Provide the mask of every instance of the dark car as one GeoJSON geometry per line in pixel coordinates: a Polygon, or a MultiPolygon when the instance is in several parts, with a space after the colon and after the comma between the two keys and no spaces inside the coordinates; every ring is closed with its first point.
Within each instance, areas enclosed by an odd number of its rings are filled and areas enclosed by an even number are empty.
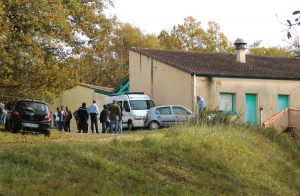
{"type": "Polygon", "coordinates": [[[5,127],[9,130],[13,132],[16,132],[20,130],[25,131],[39,132],[45,134],[46,136],[50,136],[51,124],[51,115],[48,109],[48,105],[45,103],[40,101],[32,100],[18,100],[14,105],[11,111],[8,112],[6,123],[5,127]]]}

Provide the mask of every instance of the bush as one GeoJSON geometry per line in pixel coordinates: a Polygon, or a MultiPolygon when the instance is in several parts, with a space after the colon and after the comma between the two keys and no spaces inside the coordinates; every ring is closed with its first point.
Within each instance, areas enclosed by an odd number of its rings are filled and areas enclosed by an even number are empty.
{"type": "Polygon", "coordinates": [[[240,117],[238,114],[229,112],[224,112],[219,110],[215,108],[208,108],[201,112],[198,112],[195,119],[189,120],[189,123],[187,123],[191,126],[212,126],[219,125],[236,124],[238,121],[240,117]]]}

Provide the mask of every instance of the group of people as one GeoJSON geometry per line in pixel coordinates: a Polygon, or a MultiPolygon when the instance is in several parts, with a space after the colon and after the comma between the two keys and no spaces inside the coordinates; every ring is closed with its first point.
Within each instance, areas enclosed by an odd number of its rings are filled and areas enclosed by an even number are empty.
{"type": "Polygon", "coordinates": [[[63,106],[59,107],[56,108],[56,112],[53,114],[54,118],[54,125],[58,131],[62,131],[63,130],[67,132],[71,132],[70,123],[70,122],[72,118],[72,114],[68,107],[65,107],[65,110],[63,106]]]}
{"type": "MultiPolygon", "coordinates": [[[[122,113],[121,106],[114,100],[112,104],[107,105],[103,105],[102,111],[100,112],[95,100],[93,100],[92,104],[87,107],[86,103],[82,103],[82,106],[77,110],[72,113],[75,118],[77,126],[77,133],[88,133],[88,121],[90,118],[91,126],[91,133],[99,133],[98,124],[98,115],[101,125],[102,123],[102,133],[111,133],[113,132],[118,133],[122,133],[122,113]]],[[[70,110],[69,112],[68,106],[64,108],[62,105],[59,109],[59,106],[54,114],[55,126],[58,131],[62,131],[63,130],[67,132],[71,132],[70,122],[72,118],[72,114],[70,110]]]]}

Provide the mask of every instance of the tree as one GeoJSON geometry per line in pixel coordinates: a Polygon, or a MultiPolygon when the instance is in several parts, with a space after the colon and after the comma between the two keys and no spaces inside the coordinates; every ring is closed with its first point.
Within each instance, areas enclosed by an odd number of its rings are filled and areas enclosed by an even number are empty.
{"type": "Polygon", "coordinates": [[[115,87],[128,75],[129,63],[129,58],[128,49],[132,47],[153,48],[160,48],[160,46],[157,38],[155,35],[147,34],[143,33],[141,29],[130,24],[126,23],[125,24],[115,21],[113,25],[111,34],[109,39],[110,41],[105,56],[106,61],[104,62],[99,61],[99,59],[90,59],[90,63],[92,60],[95,66],[92,70],[89,66],[89,72],[83,80],[89,83],[98,84],[105,86],[111,87],[115,87]]]}
{"type": "Polygon", "coordinates": [[[1,27],[0,32],[0,99],[13,99],[18,97],[39,99],[50,101],[65,90],[75,85],[78,80],[78,71],[82,66],[81,62],[85,59],[97,54],[98,57],[105,53],[109,35],[110,35],[110,20],[105,17],[103,11],[107,5],[111,3],[109,0],[66,0],[62,1],[44,0],[2,0],[0,3],[0,23],[1,27]]]}
{"type": "Polygon", "coordinates": [[[289,40],[292,37],[291,30],[295,25],[298,25],[299,27],[300,23],[300,10],[297,10],[295,11],[291,14],[295,16],[295,17],[292,21],[289,19],[288,18],[286,26],[288,26],[287,36],[289,40]]]}
{"type": "Polygon", "coordinates": [[[187,50],[191,51],[214,52],[227,52],[231,50],[231,44],[228,40],[226,36],[221,32],[220,27],[216,22],[209,21],[207,30],[204,30],[201,26],[201,22],[196,20],[192,17],[188,17],[184,19],[184,23],[173,27],[170,32],[165,31],[165,30],[160,33],[158,37],[160,43],[164,49],[175,50],[187,50]]]}
{"type": "Polygon", "coordinates": [[[263,47],[261,45],[262,41],[256,41],[256,42],[251,45],[250,44],[249,50],[249,54],[250,54],[258,56],[263,56],[280,57],[292,57],[294,56],[292,51],[287,48],[279,47],[267,47],[269,48],[263,47]]]}

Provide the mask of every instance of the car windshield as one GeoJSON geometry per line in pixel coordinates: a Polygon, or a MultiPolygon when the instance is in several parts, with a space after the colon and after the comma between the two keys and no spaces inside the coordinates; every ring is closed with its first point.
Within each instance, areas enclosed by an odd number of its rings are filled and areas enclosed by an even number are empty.
{"type": "Polygon", "coordinates": [[[148,110],[156,105],[154,103],[152,100],[131,100],[130,103],[131,109],[134,110],[148,110]]]}
{"type": "Polygon", "coordinates": [[[22,101],[23,102],[19,102],[17,106],[17,109],[30,111],[42,113],[48,113],[48,108],[46,104],[36,102],[22,101]]]}

